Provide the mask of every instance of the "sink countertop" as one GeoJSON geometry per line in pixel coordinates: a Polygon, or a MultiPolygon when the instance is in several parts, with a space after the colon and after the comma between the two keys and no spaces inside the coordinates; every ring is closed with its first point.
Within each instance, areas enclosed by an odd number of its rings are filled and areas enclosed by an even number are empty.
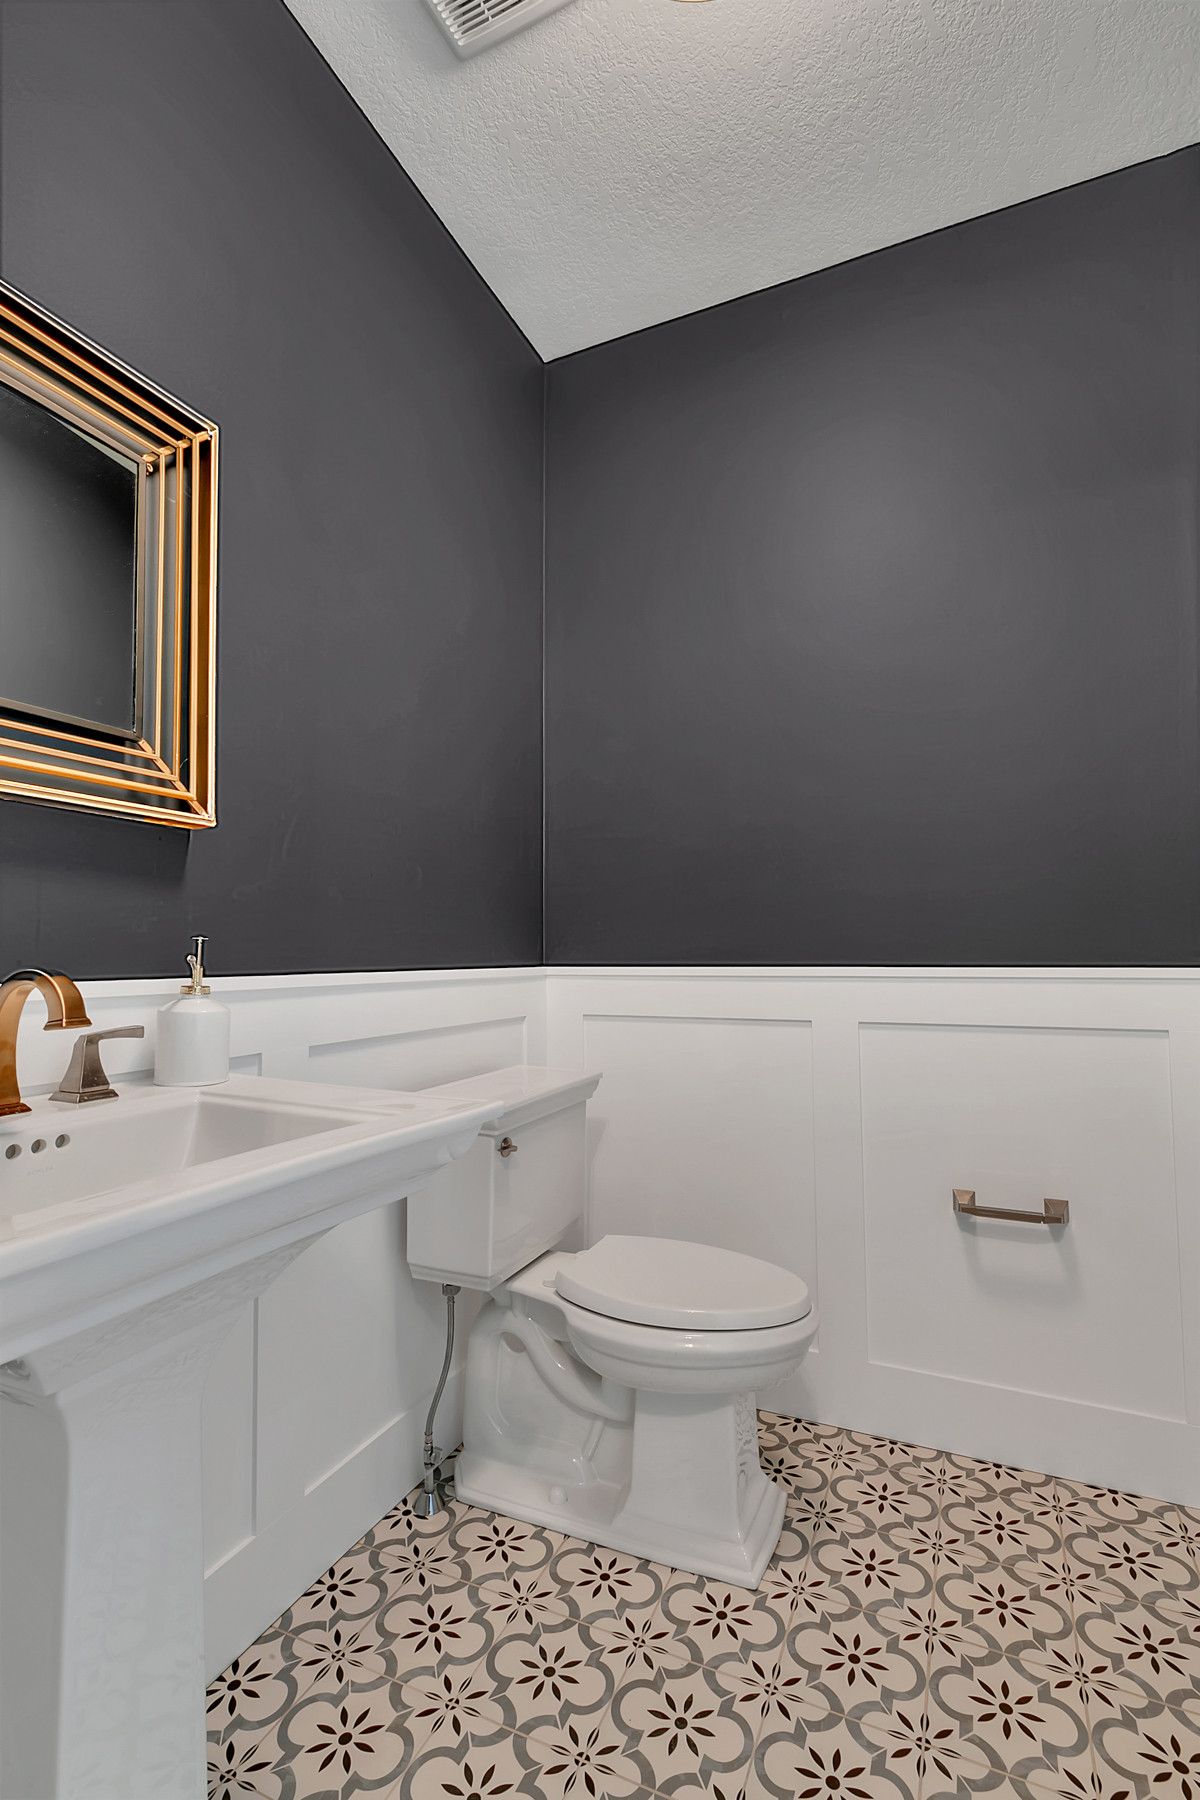
{"type": "Polygon", "coordinates": [[[244,1253],[249,1241],[293,1238],[325,1228],[353,1170],[355,1182],[394,1183],[397,1200],[464,1149],[504,1108],[500,1099],[446,1096],[237,1075],[211,1088],[126,1087],[119,1100],[69,1108],[46,1098],[33,1099],[30,1112],[0,1120],[0,1362],[21,1353],[22,1319],[28,1324],[53,1300],[70,1301],[53,1284],[75,1276],[98,1304],[144,1279],[193,1278],[207,1257],[216,1268],[244,1253]],[[3,1152],[13,1142],[22,1146],[19,1158],[7,1159],[3,1152]],[[31,1147],[36,1138],[46,1145],[35,1157],[31,1147]]]}

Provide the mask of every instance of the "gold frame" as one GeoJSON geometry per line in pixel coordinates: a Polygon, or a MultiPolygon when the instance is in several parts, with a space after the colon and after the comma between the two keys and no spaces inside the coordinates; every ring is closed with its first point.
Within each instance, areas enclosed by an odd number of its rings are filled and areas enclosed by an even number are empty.
{"type": "Polygon", "coordinates": [[[0,796],[192,829],[215,826],[215,725],[218,430],[216,426],[162,391],[11,287],[0,281],[0,382],[53,411],[83,432],[137,463],[139,666],[135,673],[137,725],[128,738],[75,721],[17,710],[0,699],[0,796]]]}

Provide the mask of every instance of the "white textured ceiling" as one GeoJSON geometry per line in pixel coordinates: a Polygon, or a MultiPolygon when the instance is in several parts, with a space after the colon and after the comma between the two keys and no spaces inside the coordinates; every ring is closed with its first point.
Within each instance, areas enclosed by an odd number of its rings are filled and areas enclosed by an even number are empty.
{"type": "Polygon", "coordinates": [[[292,10],[496,294],[547,359],[1178,148],[1200,137],[1200,0],[718,0],[695,6],[667,0],[580,0],[470,62],[459,62],[421,0],[288,0],[292,10]]]}

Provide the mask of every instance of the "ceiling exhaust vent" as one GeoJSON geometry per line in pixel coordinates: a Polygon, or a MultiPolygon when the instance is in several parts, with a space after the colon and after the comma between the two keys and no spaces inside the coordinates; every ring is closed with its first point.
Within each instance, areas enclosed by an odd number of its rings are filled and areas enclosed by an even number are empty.
{"type": "Polygon", "coordinates": [[[468,57],[527,27],[566,4],[570,0],[427,0],[460,57],[468,57]]]}

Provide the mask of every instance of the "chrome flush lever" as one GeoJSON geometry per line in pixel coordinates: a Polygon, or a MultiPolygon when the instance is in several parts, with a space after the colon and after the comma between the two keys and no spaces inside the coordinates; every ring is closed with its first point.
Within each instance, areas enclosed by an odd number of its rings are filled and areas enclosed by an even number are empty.
{"type": "Polygon", "coordinates": [[[111,1086],[103,1066],[98,1046],[103,1041],[116,1038],[145,1038],[145,1026],[139,1025],[84,1033],[75,1043],[67,1070],[59,1087],[49,1098],[54,1101],[75,1104],[118,1097],[118,1092],[111,1086]]]}

